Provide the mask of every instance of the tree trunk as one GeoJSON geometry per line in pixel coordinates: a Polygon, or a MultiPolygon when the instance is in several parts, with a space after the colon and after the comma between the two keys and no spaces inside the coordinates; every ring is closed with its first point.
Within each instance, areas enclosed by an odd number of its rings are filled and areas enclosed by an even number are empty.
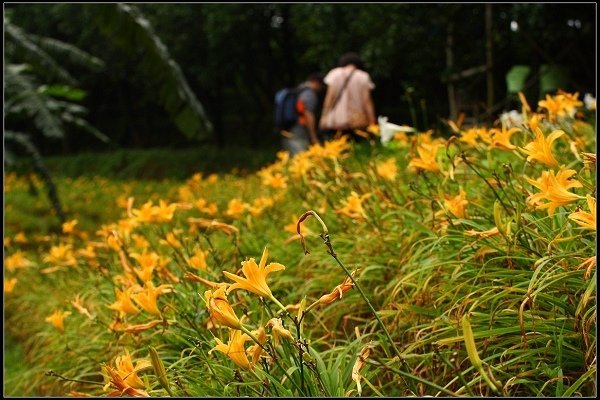
{"type": "Polygon", "coordinates": [[[487,69],[486,73],[487,93],[487,109],[491,110],[494,105],[494,88],[493,69],[492,46],[493,42],[492,21],[492,4],[487,3],[485,8],[486,28],[486,63],[487,69]]]}
{"type": "MultiPolygon", "coordinates": [[[[450,20],[447,27],[446,52],[446,66],[449,72],[453,67],[453,39],[454,23],[450,20]]],[[[454,84],[450,79],[447,84],[448,97],[449,111],[449,120],[456,120],[457,116],[457,109],[456,104],[455,89],[454,84]]]]}

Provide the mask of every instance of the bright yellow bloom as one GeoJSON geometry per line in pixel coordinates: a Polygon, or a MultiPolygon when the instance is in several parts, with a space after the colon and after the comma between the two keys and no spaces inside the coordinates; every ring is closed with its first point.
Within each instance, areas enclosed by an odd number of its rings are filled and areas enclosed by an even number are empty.
{"type": "Polygon", "coordinates": [[[540,128],[536,126],[533,130],[534,130],[536,137],[534,140],[521,149],[522,152],[528,155],[527,160],[529,162],[535,160],[543,163],[549,166],[557,166],[558,163],[552,154],[551,147],[552,144],[556,139],[565,133],[561,130],[555,130],[546,138],[540,128]]]}
{"type": "Polygon", "coordinates": [[[141,209],[132,209],[131,213],[134,217],[136,222],[143,223],[168,222],[172,220],[175,211],[177,207],[176,203],[169,204],[161,199],[158,206],[153,206],[153,202],[149,201],[142,205],[141,209]]]}
{"type": "Polygon", "coordinates": [[[438,150],[442,145],[438,143],[431,144],[423,144],[417,147],[417,151],[420,157],[411,159],[408,165],[409,168],[416,168],[428,171],[435,172],[441,171],[436,159],[438,150]]]}
{"type": "Polygon", "coordinates": [[[172,232],[168,232],[166,235],[165,239],[161,239],[159,243],[164,244],[170,246],[175,249],[178,249],[182,247],[181,243],[177,238],[174,231],[172,232]]]}
{"type": "Polygon", "coordinates": [[[207,290],[204,295],[207,306],[212,320],[217,323],[234,329],[240,329],[241,323],[228,301],[225,290],[226,286],[222,285],[217,287],[215,291],[207,290]]]}
{"type": "Polygon", "coordinates": [[[566,169],[563,166],[555,176],[554,171],[543,171],[541,177],[536,180],[525,177],[528,182],[539,189],[540,193],[531,195],[527,198],[527,202],[533,205],[538,209],[548,208],[548,214],[552,215],[557,207],[569,204],[583,198],[583,197],[568,191],[568,189],[582,187],[582,185],[578,180],[569,178],[577,172],[571,169],[566,169]],[[540,200],[547,200],[547,203],[540,204],[540,200]]]}
{"type": "Polygon", "coordinates": [[[477,133],[480,139],[485,143],[489,145],[492,143],[492,131],[485,128],[476,128],[477,133]]]}
{"type": "Polygon", "coordinates": [[[447,209],[455,216],[459,218],[467,218],[467,214],[465,208],[469,201],[466,198],[466,194],[461,187],[459,195],[452,197],[446,197],[444,200],[444,204],[447,209]]]}
{"type": "Polygon", "coordinates": [[[158,307],[157,303],[157,299],[159,295],[163,293],[164,288],[171,285],[162,285],[158,287],[154,287],[153,283],[150,281],[146,281],[144,286],[144,290],[137,293],[131,295],[132,300],[146,311],[153,315],[160,316],[161,312],[158,307]]]}
{"type": "Polygon", "coordinates": [[[466,143],[472,146],[473,147],[477,147],[477,139],[479,136],[477,129],[471,128],[465,131],[461,131],[461,135],[459,139],[459,141],[466,143]]]}
{"type": "Polygon", "coordinates": [[[247,206],[248,205],[240,200],[241,199],[233,198],[235,199],[231,199],[228,203],[228,208],[225,213],[225,215],[226,215],[233,218],[237,218],[246,210],[247,206]]]}
{"type": "Polygon", "coordinates": [[[136,373],[139,371],[152,366],[150,360],[144,359],[137,361],[135,367],[134,366],[130,355],[127,349],[125,355],[119,356],[115,359],[116,372],[123,380],[128,386],[139,389],[146,387],[143,382],[136,373]]]}
{"type": "Polygon", "coordinates": [[[11,272],[16,269],[29,267],[34,264],[25,257],[23,252],[21,250],[17,250],[11,255],[5,258],[4,264],[6,269],[11,272]]]}
{"type": "Polygon", "coordinates": [[[74,228],[78,221],[79,220],[76,219],[62,223],[62,229],[63,233],[68,234],[73,233],[75,228],[74,228]]]}
{"type": "Polygon", "coordinates": [[[130,314],[134,315],[140,312],[140,311],[134,304],[131,297],[133,288],[129,287],[123,291],[115,287],[115,291],[117,299],[115,303],[107,306],[107,307],[117,311],[119,311],[121,317],[125,316],[126,314],[130,314]]]}
{"type": "Polygon", "coordinates": [[[265,169],[258,174],[261,178],[263,185],[278,189],[283,189],[287,187],[287,179],[282,173],[278,172],[271,172],[270,169],[265,169]]]}
{"type": "Polygon", "coordinates": [[[367,217],[364,209],[362,204],[365,199],[371,195],[370,193],[363,194],[361,197],[356,192],[352,191],[350,195],[344,200],[342,200],[342,207],[336,210],[335,212],[349,217],[355,219],[363,219],[367,217]]]}
{"type": "Polygon", "coordinates": [[[18,280],[16,279],[18,278],[12,278],[10,279],[4,279],[4,293],[10,293],[13,291],[16,284],[18,280]]]}
{"type": "Polygon", "coordinates": [[[497,148],[505,150],[513,150],[517,148],[516,146],[509,142],[512,135],[520,131],[520,129],[515,127],[508,129],[506,128],[506,124],[502,123],[502,130],[496,129],[489,130],[492,134],[491,148],[497,148]]]}
{"type": "Polygon", "coordinates": [[[174,203],[170,204],[170,205],[163,200],[159,200],[159,206],[155,207],[153,211],[155,215],[155,220],[158,222],[168,222],[172,220],[175,211],[178,205],[174,203]]]}
{"type": "Polygon", "coordinates": [[[193,203],[196,208],[202,212],[203,212],[209,215],[213,215],[217,213],[218,212],[218,208],[217,204],[213,202],[213,203],[208,204],[208,200],[201,198],[199,199],[198,199],[193,203]]]}
{"type": "Polygon", "coordinates": [[[242,272],[245,278],[239,276],[223,270],[223,274],[230,279],[236,282],[227,288],[227,293],[233,290],[240,289],[247,290],[262,297],[274,299],[271,291],[266,282],[266,277],[269,273],[277,271],[284,270],[286,267],[279,263],[270,263],[266,266],[266,262],[268,257],[268,250],[265,246],[262,256],[258,265],[256,263],[254,257],[242,262],[242,272]]]}
{"type": "Polygon", "coordinates": [[[257,217],[261,215],[264,210],[271,207],[275,204],[275,200],[271,197],[257,197],[253,202],[252,206],[249,206],[248,209],[252,216],[257,217]]]}
{"type": "Polygon", "coordinates": [[[306,176],[308,172],[316,166],[316,165],[309,152],[303,152],[298,154],[291,160],[289,168],[289,173],[293,178],[298,179],[306,176]]]}
{"type": "Polygon", "coordinates": [[[59,331],[64,332],[64,319],[72,313],[68,311],[63,311],[58,310],[44,320],[50,323],[59,330],[59,331]]]}
{"type": "Polygon", "coordinates": [[[144,203],[140,209],[132,209],[132,214],[134,215],[138,222],[143,223],[150,223],[154,221],[153,202],[149,201],[144,203]]]}
{"type": "Polygon", "coordinates": [[[143,283],[152,280],[153,271],[157,268],[158,264],[160,258],[158,254],[154,252],[147,252],[145,249],[142,254],[136,253],[131,253],[130,257],[134,259],[138,262],[140,268],[135,268],[134,271],[143,283]]]}
{"type": "Polygon", "coordinates": [[[586,229],[596,230],[596,199],[588,194],[586,197],[588,208],[591,212],[577,211],[570,214],[568,218],[574,221],[578,224],[586,229]]]}
{"type": "Polygon", "coordinates": [[[107,390],[111,383],[117,390],[108,393],[107,397],[113,397],[126,395],[134,397],[150,397],[146,391],[139,389],[134,388],[125,383],[123,379],[116,370],[109,366],[103,366],[102,369],[105,376],[108,375],[105,379],[107,382],[105,386],[104,385],[104,390],[107,390]]]}
{"type": "Polygon", "coordinates": [[[391,157],[387,161],[376,164],[376,171],[379,176],[385,179],[393,182],[395,180],[398,170],[395,160],[395,158],[391,157]]]}
{"type": "Polygon", "coordinates": [[[200,270],[206,270],[207,268],[206,257],[209,253],[208,249],[204,251],[198,248],[197,248],[194,253],[189,259],[187,264],[193,268],[200,270]]]}
{"type": "MultiPolygon", "coordinates": [[[[264,352],[261,346],[257,342],[255,344],[249,347],[246,352],[251,356],[251,364],[255,366],[260,359],[263,352],[264,352]]],[[[267,338],[265,329],[261,325],[257,330],[253,331],[253,334],[260,344],[263,345],[266,343],[267,338]]]]}
{"type": "Polygon", "coordinates": [[[43,261],[56,264],[62,266],[71,266],[76,265],[77,262],[75,258],[70,244],[59,244],[55,246],[52,246],[48,254],[44,256],[43,261]]]}
{"type": "Polygon", "coordinates": [[[213,184],[217,182],[219,178],[219,176],[217,174],[213,173],[208,176],[206,180],[207,180],[208,183],[213,184]]]}
{"type": "Polygon", "coordinates": [[[560,91],[557,95],[553,96],[547,94],[545,100],[541,100],[538,102],[538,106],[547,110],[549,118],[552,120],[558,117],[563,117],[567,116],[573,118],[577,107],[583,106],[583,103],[577,99],[579,93],[571,94],[560,91]]]}
{"type": "Polygon", "coordinates": [[[251,338],[248,335],[238,330],[229,330],[229,340],[227,344],[224,344],[219,338],[215,338],[217,345],[209,351],[209,354],[216,350],[225,354],[238,366],[245,369],[252,369],[253,365],[248,360],[244,346],[245,342],[251,338]]]}
{"type": "Polygon", "coordinates": [[[134,246],[141,250],[145,250],[146,249],[150,246],[150,243],[142,236],[138,234],[132,234],[131,237],[133,241],[134,246]]]}
{"type": "Polygon", "coordinates": [[[15,235],[14,240],[16,243],[25,244],[28,242],[28,241],[23,231],[21,231],[15,235]]]}
{"type": "Polygon", "coordinates": [[[90,260],[95,260],[97,256],[95,250],[95,246],[91,244],[87,244],[85,248],[81,248],[77,250],[76,254],[80,256],[84,257],[90,260]]]}

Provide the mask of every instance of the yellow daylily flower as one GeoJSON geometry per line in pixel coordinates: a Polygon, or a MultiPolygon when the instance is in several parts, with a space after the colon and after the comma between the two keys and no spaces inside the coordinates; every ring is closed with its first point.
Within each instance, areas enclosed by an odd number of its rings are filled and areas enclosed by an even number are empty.
{"type": "MultiPolygon", "coordinates": [[[[254,344],[247,349],[247,354],[251,355],[251,364],[256,365],[264,351],[262,347],[257,343],[254,344]]],[[[267,337],[265,329],[261,325],[257,330],[253,331],[253,334],[261,345],[265,345],[267,337]]]]}
{"type": "Polygon", "coordinates": [[[151,363],[150,360],[144,359],[136,361],[135,368],[129,353],[126,349],[126,354],[115,358],[116,373],[122,378],[126,385],[138,389],[144,388],[145,386],[143,382],[137,374],[141,370],[151,367],[151,363]]]}
{"type": "Polygon", "coordinates": [[[123,379],[115,369],[109,366],[103,366],[102,368],[104,376],[108,375],[105,379],[107,380],[107,384],[103,387],[106,391],[111,384],[118,390],[108,393],[108,397],[113,397],[126,395],[134,397],[151,397],[146,391],[139,389],[134,388],[125,383],[123,379]]]}
{"type": "Polygon", "coordinates": [[[44,320],[50,323],[61,332],[64,332],[64,320],[67,316],[71,315],[71,312],[67,311],[63,311],[58,310],[44,320]]]}
{"type": "Polygon", "coordinates": [[[10,293],[13,291],[16,284],[18,280],[16,279],[18,278],[12,278],[10,279],[4,279],[4,293],[10,293]]]}
{"type": "Polygon", "coordinates": [[[436,159],[438,150],[442,145],[438,143],[433,143],[431,144],[422,144],[417,147],[417,151],[419,155],[419,158],[414,158],[409,161],[408,168],[415,168],[433,172],[439,172],[440,168],[438,164],[436,159]]]}
{"type": "Polygon", "coordinates": [[[342,200],[342,207],[335,210],[335,212],[349,217],[355,219],[365,219],[367,216],[362,204],[366,198],[370,197],[371,193],[367,193],[360,196],[355,192],[353,190],[350,195],[344,200],[342,200]]]}
{"type": "Polygon", "coordinates": [[[79,221],[76,219],[62,223],[62,232],[66,234],[69,234],[74,232],[75,226],[78,222],[79,221]]]}
{"type": "Polygon", "coordinates": [[[596,199],[588,194],[586,197],[588,208],[591,212],[577,211],[570,214],[568,218],[574,221],[578,224],[586,229],[596,230],[596,199]]]}
{"type": "Polygon", "coordinates": [[[527,199],[528,203],[534,205],[536,209],[548,208],[548,214],[552,215],[559,206],[563,206],[584,198],[567,190],[571,188],[579,188],[583,186],[582,183],[575,179],[570,179],[577,171],[561,167],[558,173],[555,176],[554,171],[543,171],[541,177],[536,180],[525,177],[528,182],[539,189],[540,193],[530,195],[527,199]],[[540,204],[540,200],[547,200],[547,203],[540,204]]]}
{"type": "Polygon", "coordinates": [[[172,220],[175,211],[178,205],[174,203],[170,204],[161,199],[159,201],[159,205],[153,208],[154,220],[157,222],[168,222],[172,220]]]}
{"type": "Polygon", "coordinates": [[[389,181],[394,181],[397,175],[398,171],[397,164],[396,166],[395,158],[391,157],[387,161],[376,164],[376,169],[377,175],[389,181]]]}
{"type": "Polygon", "coordinates": [[[107,307],[117,311],[119,311],[121,317],[125,316],[126,314],[130,314],[134,315],[140,312],[140,311],[134,304],[131,297],[133,288],[129,287],[123,291],[115,287],[115,291],[117,299],[113,304],[107,306],[107,307]]]}
{"type": "Polygon", "coordinates": [[[28,241],[23,231],[21,231],[15,235],[14,240],[17,243],[24,244],[28,243],[28,241]]]}
{"type": "Polygon", "coordinates": [[[71,266],[76,265],[77,262],[73,254],[72,247],[70,244],[62,244],[62,243],[51,247],[51,248],[47,255],[43,257],[43,261],[49,263],[53,263],[62,266],[71,266]]]}
{"type": "Polygon", "coordinates": [[[248,335],[238,330],[229,330],[229,340],[227,344],[224,344],[219,338],[215,338],[217,345],[209,351],[209,354],[216,350],[225,354],[238,366],[245,369],[253,369],[253,365],[249,362],[244,345],[245,342],[251,338],[248,335]]]}
{"type": "Polygon", "coordinates": [[[208,250],[202,250],[198,248],[197,248],[192,256],[189,258],[188,263],[189,266],[195,269],[201,270],[205,270],[207,269],[207,265],[206,258],[208,256],[209,252],[208,250]]]}
{"type": "Polygon", "coordinates": [[[143,223],[150,223],[154,221],[154,216],[153,203],[152,201],[148,201],[141,206],[140,209],[132,209],[132,214],[138,222],[143,223]]]}
{"type": "Polygon", "coordinates": [[[220,324],[235,329],[241,329],[241,323],[228,301],[227,299],[226,290],[227,286],[223,285],[216,287],[215,291],[209,290],[204,293],[206,303],[211,319],[220,324]]]}
{"type": "Polygon", "coordinates": [[[559,164],[552,154],[551,145],[556,139],[565,133],[561,130],[555,130],[546,138],[540,128],[536,126],[537,127],[533,128],[536,138],[524,147],[519,150],[528,155],[527,160],[529,162],[534,161],[538,161],[550,166],[556,166],[559,164]]]}
{"type": "Polygon", "coordinates": [[[168,232],[165,237],[165,239],[160,239],[159,243],[170,246],[175,249],[180,249],[182,246],[181,242],[178,239],[175,231],[171,231],[173,232],[168,232]]]}
{"type": "Polygon", "coordinates": [[[241,201],[240,199],[234,198],[229,201],[227,210],[225,211],[225,215],[230,216],[228,217],[236,218],[240,217],[247,207],[247,204],[241,201]]]}
{"type": "Polygon", "coordinates": [[[506,125],[504,122],[502,125],[502,129],[493,129],[490,131],[492,134],[492,141],[490,145],[491,148],[497,148],[505,150],[513,150],[518,148],[514,145],[510,142],[511,136],[521,130],[518,128],[514,127],[507,129],[506,125]]]}
{"type": "Polygon", "coordinates": [[[153,315],[161,316],[161,312],[158,307],[157,303],[157,299],[159,295],[163,293],[164,288],[171,285],[162,285],[158,287],[154,287],[153,283],[150,281],[146,281],[144,286],[144,290],[137,293],[131,295],[132,300],[146,311],[153,315]]]}
{"type": "Polygon", "coordinates": [[[577,107],[583,106],[583,102],[578,100],[579,93],[571,94],[561,91],[557,95],[553,96],[547,94],[544,100],[538,101],[538,106],[547,110],[550,119],[554,119],[558,117],[563,117],[567,116],[573,118],[577,107]]]}
{"type": "Polygon", "coordinates": [[[134,252],[129,256],[137,261],[142,271],[144,278],[136,271],[136,274],[145,282],[151,278],[152,272],[157,266],[159,261],[160,257],[157,253],[144,250],[141,254],[134,252]]]}
{"type": "Polygon", "coordinates": [[[11,272],[16,269],[25,268],[34,264],[25,257],[23,252],[21,250],[17,250],[11,255],[5,258],[4,264],[6,269],[11,272]]]}
{"type": "Polygon", "coordinates": [[[466,194],[461,187],[459,195],[452,197],[446,197],[444,200],[444,204],[450,213],[459,218],[467,218],[467,214],[465,208],[469,203],[466,198],[466,194]]]}
{"type": "Polygon", "coordinates": [[[227,292],[228,293],[233,290],[242,289],[249,291],[263,297],[276,301],[274,298],[270,289],[266,282],[266,277],[269,273],[277,271],[284,270],[286,267],[279,263],[270,263],[266,265],[267,258],[269,253],[267,247],[265,247],[262,254],[259,264],[257,265],[254,258],[244,261],[242,261],[242,271],[244,278],[223,270],[223,274],[230,279],[236,282],[228,287],[227,292]]]}

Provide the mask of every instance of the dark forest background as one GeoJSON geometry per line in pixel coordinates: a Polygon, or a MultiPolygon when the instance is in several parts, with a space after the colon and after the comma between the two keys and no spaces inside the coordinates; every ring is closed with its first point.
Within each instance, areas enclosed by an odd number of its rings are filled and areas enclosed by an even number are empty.
{"type": "MultiPolygon", "coordinates": [[[[491,122],[501,111],[516,108],[514,93],[508,93],[506,75],[517,64],[531,68],[523,90],[533,103],[553,84],[543,83],[541,72],[551,69],[554,73],[551,82],[565,90],[596,94],[596,3],[495,4],[254,4],[250,3],[234,4],[129,4],[149,25],[203,109],[201,115],[210,123],[200,135],[185,135],[180,128],[188,122],[176,122],[165,108],[164,96],[168,95],[154,84],[157,71],[144,65],[147,50],[136,43],[136,30],[126,30],[112,20],[104,4],[5,4],[5,47],[7,22],[34,37],[52,38],[71,45],[100,60],[103,67],[92,69],[71,64],[68,58],[55,57],[77,80],[68,87],[72,95],[76,88],[81,95],[69,98],[86,112],[80,117],[111,140],[106,143],[77,130],[84,124],[63,127],[66,133],[58,140],[41,134],[34,138],[43,154],[52,155],[130,148],[182,148],[207,144],[222,148],[237,146],[256,148],[277,147],[280,139],[271,131],[273,95],[278,88],[299,84],[312,71],[326,72],[335,66],[340,55],[347,51],[359,51],[376,85],[373,93],[377,114],[387,116],[391,122],[416,126],[420,130],[436,127],[443,131],[445,120],[463,111],[472,122],[491,122]],[[450,89],[454,91],[454,99],[449,98],[450,89]]],[[[5,82],[5,129],[28,133],[36,130],[26,112],[7,112],[7,86],[5,82]]],[[[36,82],[56,85],[61,79],[43,75],[45,70],[38,68],[36,82]]],[[[23,62],[15,51],[10,61],[16,65],[23,62]]]]}

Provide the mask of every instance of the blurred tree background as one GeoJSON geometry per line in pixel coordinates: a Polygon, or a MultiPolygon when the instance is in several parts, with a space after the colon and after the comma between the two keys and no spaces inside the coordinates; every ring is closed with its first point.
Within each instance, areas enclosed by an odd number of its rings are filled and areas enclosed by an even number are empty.
{"type": "MultiPolygon", "coordinates": [[[[299,84],[312,71],[328,72],[346,50],[360,52],[377,88],[373,92],[377,115],[386,115],[391,122],[412,125],[421,130],[433,127],[444,129],[443,121],[462,111],[474,121],[489,122],[501,112],[515,107],[514,99],[507,89],[506,75],[516,64],[530,67],[523,88],[531,101],[537,101],[543,92],[557,86],[565,90],[596,95],[596,3],[495,4],[291,4],[287,3],[195,4],[133,4],[127,5],[140,24],[136,28],[119,19],[118,10],[101,3],[21,4],[5,3],[5,39],[8,23],[35,37],[52,38],[85,52],[104,68],[86,68],[81,65],[70,65],[68,70],[76,80],[69,93],[86,93],[69,99],[87,111],[77,127],[68,127],[60,142],[44,136],[35,139],[45,155],[53,155],[124,148],[183,148],[205,144],[221,147],[279,148],[279,138],[272,133],[272,101],[277,88],[299,84]],[[191,108],[168,109],[172,96],[162,85],[180,78],[185,83],[176,90],[191,108]],[[110,144],[76,131],[82,127],[108,136],[110,144]],[[153,43],[160,51],[149,55],[144,29],[156,35],[153,43]],[[173,68],[169,77],[156,65],[163,62],[173,68]]],[[[5,130],[27,131],[30,127],[20,118],[8,120],[5,104],[5,130]]],[[[61,77],[47,76],[41,83],[58,85],[61,77]]],[[[69,63],[66,57],[55,57],[60,65],[69,63]]],[[[13,64],[25,63],[14,54],[13,64]]],[[[9,100],[5,80],[5,103],[9,100]]]]}

